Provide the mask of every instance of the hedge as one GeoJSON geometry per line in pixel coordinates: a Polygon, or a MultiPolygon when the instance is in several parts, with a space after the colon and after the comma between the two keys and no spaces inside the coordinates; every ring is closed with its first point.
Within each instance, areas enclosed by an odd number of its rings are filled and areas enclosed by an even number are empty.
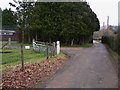
{"type": "Polygon", "coordinates": [[[108,45],[111,49],[119,54],[120,54],[120,51],[118,47],[119,47],[118,43],[118,39],[114,39],[114,37],[110,36],[103,36],[102,39],[102,43],[104,43],[108,45]]]}

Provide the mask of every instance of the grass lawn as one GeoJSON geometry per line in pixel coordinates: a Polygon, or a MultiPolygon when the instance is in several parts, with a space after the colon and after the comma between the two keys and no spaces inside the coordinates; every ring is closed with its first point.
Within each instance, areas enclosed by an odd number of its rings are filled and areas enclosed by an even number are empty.
{"type": "MultiPolygon", "coordinates": [[[[20,49],[1,49],[3,50],[0,49],[0,53],[1,52],[1,51],[4,53],[1,54],[1,53],[0,54],[1,56],[2,55],[2,60],[0,67],[0,71],[3,71],[4,73],[4,71],[13,69],[17,66],[21,66],[21,53],[20,49]]],[[[24,49],[24,63],[26,64],[39,63],[44,60],[46,60],[46,58],[45,53],[37,53],[32,50],[28,50],[24,49]]],[[[58,58],[65,58],[65,55],[64,54],[61,54],[57,55],[52,58],[50,58],[50,60],[54,60],[58,58]]]]}
{"type": "MultiPolygon", "coordinates": [[[[20,49],[3,49],[2,52],[3,52],[2,55],[2,65],[1,63],[2,67],[2,70],[6,69],[8,67],[12,67],[18,65],[22,64],[21,63],[21,56],[20,49]]],[[[38,62],[40,62],[46,59],[45,54],[43,53],[36,53],[32,50],[24,50],[24,63],[27,64],[38,62]]]]}

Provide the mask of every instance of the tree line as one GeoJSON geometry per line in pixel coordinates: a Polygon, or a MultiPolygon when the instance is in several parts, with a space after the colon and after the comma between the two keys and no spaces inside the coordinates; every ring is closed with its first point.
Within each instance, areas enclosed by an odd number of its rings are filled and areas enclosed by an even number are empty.
{"type": "MultiPolygon", "coordinates": [[[[16,10],[15,12],[11,11],[13,14],[11,15],[13,15],[16,22],[12,22],[14,26],[15,25],[16,25],[17,31],[19,34],[19,41],[21,41],[21,35],[22,31],[24,35],[24,42],[31,42],[33,38],[36,40],[38,40],[46,42],[53,42],[58,40],[65,44],[72,44],[70,45],[77,44],[81,44],[90,42],[92,40],[92,36],[94,31],[98,31],[100,27],[99,21],[96,15],[92,10],[88,4],[87,2],[64,2],[23,2],[19,1],[17,5],[12,3],[9,4],[17,9],[16,10]]],[[[4,17],[7,16],[3,13],[4,14],[3,21],[4,22],[4,18],[5,19],[7,20],[8,19],[4,17]]],[[[9,22],[7,22],[3,23],[3,27],[4,25],[9,22]]],[[[4,12],[5,12],[5,10],[1,11],[4,12]]],[[[9,11],[11,10],[7,10],[9,11]]]]}
{"type": "Polygon", "coordinates": [[[2,12],[2,27],[3,31],[5,29],[11,30],[15,30],[16,28],[16,17],[14,12],[10,9],[6,9],[8,8],[4,9],[3,12],[0,8],[0,12],[2,12]]]}

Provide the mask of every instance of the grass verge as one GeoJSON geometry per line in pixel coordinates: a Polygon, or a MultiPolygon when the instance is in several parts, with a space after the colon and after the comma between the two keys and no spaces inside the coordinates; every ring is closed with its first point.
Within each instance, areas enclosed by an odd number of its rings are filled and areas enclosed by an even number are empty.
{"type": "Polygon", "coordinates": [[[110,48],[110,47],[106,45],[107,49],[112,57],[115,61],[117,63],[119,63],[119,60],[118,59],[120,56],[110,48]]]}
{"type": "MultiPolygon", "coordinates": [[[[2,62],[1,63],[2,67],[2,71],[13,68],[17,66],[21,65],[21,56],[20,49],[3,49],[1,54],[0,52],[1,55],[2,53],[2,62]]],[[[44,60],[45,60],[46,57],[45,56],[43,53],[36,53],[32,50],[24,50],[24,63],[27,64],[38,62],[40,62],[44,60]]]]}
{"type": "Polygon", "coordinates": [[[56,73],[59,69],[61,69],[66,62],[67,61],[67,57],[66,59],[63,54],[62,54],[55,56],[54,59],[51,59],[45,60],[39,63],[35,63],[27,65],[26,64],[24,70],[20,70],[22,69],[19,67],[15,67],[17,68],[11,71],[9,71],[3,74],[2,83],[2,87],[5,88],[35,88],[33,87],[37,88],[36,85],[41,84],[47,80],[51,78],[50,77],[56,73]]]}
{"type": "Polygon", "coordinates": [[[113,59],[112,61],[113,65],[114,66],[116,71],[119,72],[118,70],[120,69],[118,69],[120,66],[120,62],[119,58],[120,60],[120,55],[119,55],[108,46],[106,44],[106,47],[108,51],[113,59]]]}

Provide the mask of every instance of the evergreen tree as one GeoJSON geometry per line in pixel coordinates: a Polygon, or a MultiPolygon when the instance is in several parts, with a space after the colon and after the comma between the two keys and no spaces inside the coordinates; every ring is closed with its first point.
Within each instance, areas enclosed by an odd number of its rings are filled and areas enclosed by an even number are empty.
{"type": "Polygon", "coordinates": [[[4,9],[2,12],[2,28],[5,29],[16,29],[16,17],[14,12],[10,9],[4,9]]]}

